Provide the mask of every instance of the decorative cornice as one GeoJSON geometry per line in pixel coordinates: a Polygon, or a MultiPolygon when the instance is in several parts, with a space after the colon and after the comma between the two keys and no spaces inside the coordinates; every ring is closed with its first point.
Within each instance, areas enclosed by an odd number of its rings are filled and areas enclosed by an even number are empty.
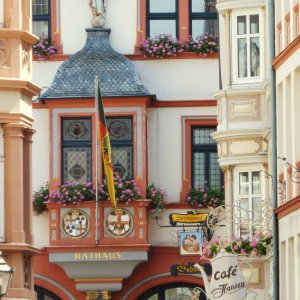
{"type": "Polygon", "coordinates": [[[237,96],[256,95],[260,95],[266,93],[268,86],[267,82],[263,81],[265,82],[259,83],[259,84],[263,88],[259,88],[257,87],[258,85],[257,83],[252,83],[244,84],[248,87],[244,88],[237,88],[239,89],[234,88],[223,90],[218,91],[214,96],[216,98],[226,97],[231,96],[237,96]],[[253,88],[250,87],[254,86],[253,87],[253,88]]]}
{"type": "Polygon", "coordinates": [[[219,142],[224,140],[228,141],[229,140],[241,139],[258,138],[263,138],[265,130],[229,130],[224,132],[223,131],[217,132],[212,133],[211,135],[213,138],[219,142]]]}
{"type": "Polygon", "coordinates": [[[300,48],[300,35],[299,35],[280,53],[273,61],[273,65],[275,70],[276,70],[285,62],[286,62],[289,57],[300,48]]]}
{"type": "Polygon", "coordinates": [[[282,218],[299,209],[300,209],[300,196],[297,196],[297,197],[291,200],[280,206],[274,210],[278,220],[282,218]]]}
{"type": "Polygon", "coordinates": [[[223,168],[225,166],[231,165],[250,164],[263,164],[267,162],[267,156],[265,155],[234,155],[236,156],[232,156],[220,158],[218,159],[221,168],[223,168]]]}
{"type": "Polygon", "coordinates": [[[33,120],[33,119],[23,114],[19,113],[0,113],[0,124],[9,124],[7,123],[13,124],[17,124],[26,125],[26,127],[31,128],[33,120]]]}
{"type": "Polygon", "coordinates": [[[42,88],[40,88],[31,82],[26,80],[16,79],[0,79],[0,89],[2,90],[15,91],[20,91],[21,93],[26,95],[32,98],[32,97],[37,95],[40,93],[41,89],[42,88]]]}
{"type": "Polygon", "coordinates": [[[263,0],[245,0],[241,1],[225,1],[219,2],[216,6],[219,13],[221,13],[225,10],[232,10],[243,9],[256,8],[265,7],[266,5],[265,1],[263,0]]]}
{"type": "Polygon", "coordinates": [[[0,243],[0,247],[3,252],[9,252],[9,253],[13,252],[22,253],[26,253],[31,255],[40,253],[40,249],[37,248],[33,246],[29,245],[25,243],[17,243],[11,242],[13,243],[0,243]]]}
{"type": "Polygon", "coordinates": [[[149,244],[143,244],[139,245],[137,244],[133,244],[131,245],[108,245],[86,246],[80,246],[76,245],[70,246],[65,246],[45,247],[44,250],[44,254],[47,253],[63,253],[75,251],[78,253],[81,252],[105,251],[121,251],[119,252],[126,251],[140,251],[144,252],[144,251],[148,252],[150,249],[151,245],[149,244]]]}
{"type": "Polygon", "coordinates": [[[32,34],[27,31],[22,30],[18,29],[4,28],[0,28],[0,38],[17,38],[21,39],[21,40],[33,45],[34,44],[38,41],[38,37],[32,34]]]}
{"type": "Polygon", "coordinates": [[[175,100],[169,101],[161,101],[157,100],[159,101],[152,102],[149,107],[154,108],[161,108],[180,107],[212,107],[217,106],[217,101],[215,100],[179,100],[173,101],[175,100]]]}
{"type": "MultiPolygon", "coordinates": [[[[184,59],[218,59],[219,57],[219,53],[216,53],[210,54],[206,56],[200,55],[196,53],[188,52],[183,52],[178,55],[173,57],[159,58],[154,58],[144,57],[144,55],[137,53],[133,54],[129,54],[123,55],[126,57],[131,61],[161,60],[184,59]]],[[[70,57],[72,55],[68,54],[56,54],[46,58],[46,61],[64,61],[70,57]]],[[[39,59],[37,58],[33,58],[33,61],[39,61],[39,59]]]]}

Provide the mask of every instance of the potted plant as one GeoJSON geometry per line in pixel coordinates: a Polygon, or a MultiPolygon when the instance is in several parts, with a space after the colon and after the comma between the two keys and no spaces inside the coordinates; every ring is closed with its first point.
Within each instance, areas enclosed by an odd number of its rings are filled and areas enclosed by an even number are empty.
{"type": "MultiPolygon", "coordinates": [[[[56,190],[49,191],[48,183],[40,187],[37,191],[33,193],[33,209],[37,215],[47,210],[46,203],[57,203],[63,206],[73,205],[78,206],[85,201],[95,200],[96,194],[96,188],[92,182],[70,182],[64,184],[58,185],[56,190]]],[[[141,199],[142,195],[139,188],[134,180],[123,177],[116,173],[114,174],[114,178],[116,201],[119,203],[123,203],[127,204],[141,199]]],[[[147,187],[147,196],[151,200],[153,209],[154,208],[157,213],[162,210],[164,206],[164,201],[166,197],[166,192],[160,188],[156,187],[153,184],[147,187]]],[[[105,179],[102,184],[98,188],[98,200],[105,201],[110,200],[108,190],[108,186],[105,179]]]]}
{"type": "Polygon", "coordinates": [[[179,53],[183,52],[184,50],[184,45],[181,44],[178,40],[167,34],[161,34],[154,37],[149,37],[142,42],[140,48],[141,53],[146,57],[155,58],[170,57],[175,56],[179,53]]]}
{"type": "Polygon", "coordinates": [[[48,182],[41,186],[40,186],[38,190],[33,193],[33,209],[37,216],[38,215],[42,213],[47,210],[46,204],[45,204],[49,199],[49,187],[48,182]]]}
{"type": "Polygon", "coordinates": [[[165,201],[167,197],[167,191],[154,185],[156,184],[153,183],[149,185],[146,190],[146,197],[151,200],[151,205],[153,209],[153,218],[159,218],[159,215],[161,212],[165,207],[165,201]]]}
{"type": "Polygon", "coordinates": [[[219,51],[218,40],[218,36],[213,34],[205,33],[205,34],[196,38],[191,37],[190,35],[189,38],[185,44],[185,51],[190,52],[194,52],[204,56],[206,56],[210,54],[215,53],[219,51]]]}
{"type": "Polygon", "coordinates": [[[203,256],[207,258],[214,258],[223,248],[228,253],[233,253],[242,255],[253,256],[259,257],[267,255],[272,245],[272,235],[268,233],[258,233],[251,238],[250,237],[245,239],[241,238],[235,237],[230,240],[225,240],[220,237],[215,238],[208,242],[204,242],[202,245],[203,249],[203,256]]]}
{"type": "Polygon", "coordinates": [[[40,38],[40,39],[37,43],[32,46],[33,50],[33,56],[37,58],[38,60],[42,61],[51,56],[57,53],[58,47],[52,44],[52,43],[48,37],[49,36],[44,36],[40,38]]]}
{"type": "Polygon", "coordinates": [[[187,193],[186,200],[188,204],[189,204],[195,208],[201,209],[210,207],[214,208],[225,204],[224,195],[224,191],[223,187],[211,187],[207,185],[203,186],[205,187],[191,188],[187,193]]]}
{"type": "Polygon", "coordinates": [[[144,57],[155,58],[173,57],[183,52],[188,52],[197,53],[202,56],[207,56],[207,55],[219,52],[218,36],[213,34],[206,33],[196,38],[189,36],[189,39],[185,43],[181,43],[175,38],[168,34],[161,34],[154,37],[149,37],[142,42],[141,41],[140,50],[144,57]]]}

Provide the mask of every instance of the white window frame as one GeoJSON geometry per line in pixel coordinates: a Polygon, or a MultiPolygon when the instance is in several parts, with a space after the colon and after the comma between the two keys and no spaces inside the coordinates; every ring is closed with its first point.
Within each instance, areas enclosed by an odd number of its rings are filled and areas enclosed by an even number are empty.
{"type": "Polygon", "coordinates": [[[265,21],[263,17],[263,11],[260,9],[254,9],[250,10],[241,10],[232,13],[231,25],[232,31],[232,83],[234,84],[253,83],[260,82],[264,79],[265,60],[264,53],[265,45],[264,40],[265,34],[264,27],[265,21]],[[247,40],[247,71],[248,77],[238,78],[238,58],[237,43],[238,39],[237,30],[237,18],[240,16],[246,16],[247,24],[247,32],[244,36],[247,40]],[[250,37],[258,37],[260,45],[260,53],[259,57],[260,61],[260,75],[255,77],[250,76],[250,37]],[[253,34],[248,33],[248,26],[250,18],[250,15],[255,15],[259,15],[259,33],[253,34]]]}
{"type": "MultiPolygon", "coordinates": [[[[259,170],[263,170],[263,166],[258,166],[248,167],[244,166],[246,167],[239,167],[235,168],[234,173],[234,197],[233,202],[235,214],[236,215],[240,214],[241,210],[239,209],[240,205],[240,199],[247,198],[249,198],[249,211],[253,211],[253,199],[256,198],[261,198],[262,202],[265,198],[265,179],[261,171],[259,170]],[[240,183],[240,178],[239,174],[245,172],[249,173],[249,182],[248,180],[249,188],[249,194],[247,195],[240,195],[239,191],[240,183]],[[260,180],[260,193],[258,194],[253,194],[252,191],[252,178],[251,174],[254,172],[259,172],[260,180]]],[[[234,232],[234,235],[239,236],[241,236],[239,226],[237,223],[238,218],[237,220],[233,220],[234,224],[233,228],[234,232]]],[[[244,237],[251,235],[250,236],[254,234],[253,229],[251,229],[251,231],[244,236],[241,237],[244,237]]],[[[251,212],[252,215],[251,218],[253,221],[254,215],[253,217],[254,212],[251,212]]]]}

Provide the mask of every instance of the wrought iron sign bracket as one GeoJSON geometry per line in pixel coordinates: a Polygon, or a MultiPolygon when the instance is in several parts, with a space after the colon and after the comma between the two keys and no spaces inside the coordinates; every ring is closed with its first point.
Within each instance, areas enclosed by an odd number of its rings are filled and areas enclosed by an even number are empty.
{"type": "Polygon", "coordinates": [[[192,228],[197,230],[198,231],[202,231],[204,236],[206,240],[210,240],[212,236],[212,232],[211,231],[207,226],[207,214],[205,213],[201,213],[197,211],[187,211],[187,214],[170,213],[169,217],[169,221],[170,225],[163,225],[159,223],[159,219],[157,216],[155,219],[159,229],[164,228],[181,228],[181,231],[185,232],[187,228],[192,228]]]}
{"type": "MultiPolygon", "coordinates": [[[[280,197],[283,202],[287,201],[286,200],[286,181],[284,180],[277,179],[277,187],[274,187],[273,184],[273,180],[272,183],[273,189],[280,197]]],[[[273,179],[273,175],[270,174],[263,170],[261,170],[259,171],[265,173],[265,178],[270,178],[271,180],[273,179]]]]}
{"type": "Polygon", "coordinates": [[[284,167],[290,169],[291,177],[290,175],[291,180],[295,183],[300,184],[300,168],[297,167],[288,162],[287,161],[285,157],[281,157],[279,156],[277,157],[280,161],[281,159],[284,163],[284,167]]]}

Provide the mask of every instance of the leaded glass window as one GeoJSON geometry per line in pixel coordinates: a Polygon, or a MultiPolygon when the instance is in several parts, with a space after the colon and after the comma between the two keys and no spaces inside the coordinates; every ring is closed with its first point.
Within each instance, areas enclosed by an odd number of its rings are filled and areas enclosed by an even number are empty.
{"type": "Polygon", "coordinates": [[[92,181],[92,133],[91,118],[63,118],[62,121],[62,176],[63,182],[84,181],[92,181]]]}
{"type": "Polygon", "coordinates": [[[260,26],[260,14],[250,14],[248,15],[240,15],[236,17],[236,24],[235,28],[236,36],[236,45],[235,45],[237,53],[237,78],[253,78],[261,76],[260,66],[261,64],[260,41],[261,37],[260,26]]]}
{"type": "Polygon", "coordinates": [[[208,185],[212,187],[221,187],[222,183],[222,175],[218,161],[217,152],[217,146],[215,142],[210,135],[212,133],[216,130],[214,127],[192,127],[192,181],[193,187],[196,187],[208,185]]]}
{"type": "Polygon", "coordinates": [[[114,170],[119,173],[119,174],[128,178],[133,178],[133,137],[132,118],[128,117],[122,117],[124,118],[116,117],[107,117],[107,126],[110,137],[111,144],[112,150],[112,159],[114,170]]]}
{"type": "Polygon", "coordinates": [[[190,34],[195,38],[205,34],[218,34],[218,23],[217,19],[216,0],[190,0],[190,34]]]}
{"type": "Polygon", "coordinates": [[[147,21],[147,36],[153,37],[159,34],[169,34],[175,37],[178,35],[178,0],[147,0],[147,13],[146,17],[147,21]]]}
{"type": "Polygon", "coordinates": [[[50,40],[50,31],[51,33],[50,26],[51,28],[50,19],[50,0],[33,0],[32,3],[33,26],[32,30],[34,34],[41,38],[41,37],[48,36],[50,40]]]}

